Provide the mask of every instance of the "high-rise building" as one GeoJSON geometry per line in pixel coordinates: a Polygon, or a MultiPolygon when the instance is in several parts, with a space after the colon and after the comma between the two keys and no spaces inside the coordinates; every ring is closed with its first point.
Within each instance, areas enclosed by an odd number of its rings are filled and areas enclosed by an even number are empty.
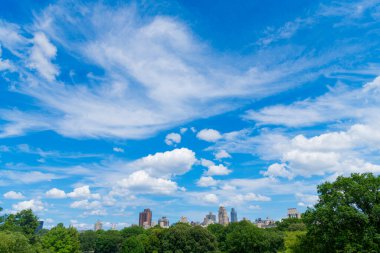
{"type": "Polygon", "coordinates": [[[158,220],[158,223],[160,227],[165,228],[169,228],[169,219],[166,217],[164,216],[158,220]]]}
{"type": "Polygon", "coordinates": [[[238,222],[237,213],[235,209],[233,207],[231,210],[231,222],[238,222]]]}
{"type": "Polygon", "coordinates": [[[188,224],[191,222],[189,222],[187,217],[182,216],[179,221],[180,223],[184,223],[188,224]]]}
{"type": "Polygon", "coordinates": [[[227,225],[229,224],[229,220],[228,215],[226,209],[222,206],[220,206],[219,209],[218,214],[218,218],[219,224],[223,225],[227,225]]]}
{"type": "Polygon", "coordinates": [[[215,215],[211,212],[208,213],[210,214],[207,214],[205,218],[209,220],[213,221],[213,223],[216,223],[216,215],[215,215]]]}
{"type": "Polygon", "coordinates": [[[103,226],[102,222],[98,220],[95,224],[94,227],[94,229],[95,231],[102,230],[102,226],[103,226]]]}
{"type": "Polygon", "coordinates": [[[152,224],[152,213],[150,209],[144,209],[144,211],[139,213],[139,226],[144,227],[150,227],[152,224]]]}
{"type": "Polygon", "coordinates": [[[38,226],[36,230],[35,231],[36,233],[43,229],[44,221],[38,221],[38,226]]]}
{"type": "Polygon", "coordinates": [[[288,218],[295,218],[299,219],[301,218],[301,214],[298,212],[296,208],[288,208],[288,218]]]}

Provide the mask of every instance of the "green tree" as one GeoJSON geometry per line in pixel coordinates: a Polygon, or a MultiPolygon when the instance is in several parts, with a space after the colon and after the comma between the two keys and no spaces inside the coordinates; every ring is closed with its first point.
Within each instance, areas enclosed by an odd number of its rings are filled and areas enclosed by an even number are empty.
{"type": "Polygon", "coordinates": [[[120,232],[115,230],[111,230],[107,231],[97,231],[97,236],[95,249],[95,253],[114,253],[119,252],[123,239],[120,232]]]}
{"type": "Polygon", "coordinates": [[[131,236],[137,236],[145,233],[145,229],[139,226],[130,226],[132,227],[127,227],[121,230],[121,235],[125,238],[127,238],[131,236]]]}
{"type": "Polygon", "coordinates": [[[262,229],[257,227],[251,223],[247,221],[240,221],[242,222],[234,223],[230,224],[227,228],[226,245],[226,251],[233,253],[258,252],[277,252],[283,248],[283,238],[282,233],[277,230],[273,229],[262,229]]]}
{"type": "Polygon", "coordinates": [[[131,236],[124,240],[124,241],[121,248],[121,252],[124,253],[145,253],[144,246],[140,239],[142,239],[135,236],[131,236]]]}
{"type": "Polygon", "coordinates": [[[217,252],[217,244],[215,236],[207,230],[199,226],[192,227],[186,224],[177,223],[176,225],[164,230],[161,236],[162,252],[181,252],[185,253],[189,252],[217,252]]]}
{"type": "Polygon", "coordinates": [[[97,236],[96,232],[95,232],[91,230],[87,230],[80,233],[79,234],[80,248],[82,252],[91,252],[95,251],[96,242],[97,236]]]}
{"type": "Polygon", "coordinates": [[[29,210],[23,210],[15,214],[16,215],[12,214],[6,217],[4,224],[2,226],[2,230],[17,231],[22,233],[27,237],[30,239],[34,236],[36,230],[39,224],[37,216],[34,215],[31,209],[27,209],[29,210]]]}
{"type": "Polygon", "coordinates": [[[219,250],[220,250],[223,252],[227,251],[226,250],[226,244],[227,228],[230,226],[226,227],[220,224],[212,224],[207,227],[207,230],[213,234],[216,238],[219,250]]]}
{"type": "Polygon", "coordinates": [[[61,223],[54,227],[41,238],[42,247],[47,250],[51,252],[58,253],[80,253],[79,247],[80,249],[79,234],[75,228],[65,228],[62,223],[61,223]]]}
{"type": "Polygon", "coordinates": [[[292,218],[286,218],[288,219],[284,219],[281,221],[276,222],[277,228],[278,230],[285,231],[304,231],[306,230],[306,226],[303,221],[302,219],[292,218]]]}
{"type": "Polygon", "coordinates": [[[302,246],[310,252],[380,252],[380,176],[375,177],[373,174],[365,173],[367,174],[353,174],[349,177],[338,177],[334,183],[326,182],[318,187],[319,201],[314,208],[307,210],[303,217],[303,219],[307,227],[308,231],[302,242],[302,246]]]}
{"type": "Polygon", "coordinates": [[[28,240],[22,233],[18,232],[4,231],[0,231],[0,252],[3,253],[30,253],[34,252],[28,240]]]}
{"type": "Polygon", "coordinates": [[[307,231],[287,231],[286,230],[284,239],[285,251],[283,252],[288,253],[302,253],[306,251],[301,247],[301,241],[304,236],[305,236],[306,232],[307,231]]]}

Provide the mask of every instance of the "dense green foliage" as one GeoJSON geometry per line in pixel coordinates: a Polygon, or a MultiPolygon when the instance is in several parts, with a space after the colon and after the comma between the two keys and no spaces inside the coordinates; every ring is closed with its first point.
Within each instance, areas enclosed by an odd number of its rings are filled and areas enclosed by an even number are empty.
{"type": "Polygon", "coordinates": [[[76,253],[80,252],[79,250],[80,246],[79,241],[79,234],[75,228],[64,228],[63,224],[59,224],[53,228],[42,237],[42,244],[43,248],[51,252],[62,253],[76,253]]]}
{"type": "Polygon", "coordinates": [[[326,182],[318,187],[319,201],[314,208],[307,210],[304,216],[304,221],[307,227],[307,233],[302,242],[303,249],[309,252],[380,252],[380,176],[375,177],[373,174],[352,174],[351,177],[338,177],[336,181],[332,183],[326,182]]]}
{"type": "Polygon", "coordinates": [[[128,227],[120,231],[115,230],[85,231],[79,232],[74,228],[67,228],[60,224],[49,230],[36,231],[38,224],[38,219],[31,210],[24,210],[15,214],[0,216],[0,253],[77,253],[81,252],[94,253],[175,253],[221,252],[230,253],[263,252],[301,253],[306,252],[314,253],[319,252],[327,253],[352,252],[380,252],[380,176],[375,177],[371,174],[354,174],[349,177],[340,177],[333,183],[324,183],[318,187],[319,201],[314,207],[307,210],[302,219],[284,219],[276,224],[276,228],[261,229],[248,221],[243,221],[224,226],[217,224],[210,225],[206,228],[180,223],[174,225],[166,230],[157,226],[146,230],[137,226],[128,227]]]}

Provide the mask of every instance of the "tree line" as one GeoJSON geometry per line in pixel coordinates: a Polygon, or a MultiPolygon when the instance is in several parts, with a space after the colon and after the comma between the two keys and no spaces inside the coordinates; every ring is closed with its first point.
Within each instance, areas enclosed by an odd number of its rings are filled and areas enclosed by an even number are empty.
{"type": "Polygon", "coordinates": [[[37,232],[38,220],[31,210],[24,210],[17,213],[0,217],[0,253],[78,253],[82,252],[107,253],[155,253],[227,252],[233,253],[256,252],[274,252],[299,253],[308,252],[312,253],[323,252],[380,252],[380,177],[369,173],[364,174],[353,174],[349,177],[338,177],[335,182],[327,182],[318,186],[319,201],[314,207],[310,208],[302,215],[302,219],[285,219],[277,223],[277,228],[260,229],[248,221],[242,221],[223,226],[219,224],[212,224],[206,228],[180,223],[175,224],[166,229],[157,226],[149,229],[144,229],[137,226],[128,227],[121,230],[78,231],[71,227],[67,228],[61,223],[49,230],[43,229],[37,232]]]}

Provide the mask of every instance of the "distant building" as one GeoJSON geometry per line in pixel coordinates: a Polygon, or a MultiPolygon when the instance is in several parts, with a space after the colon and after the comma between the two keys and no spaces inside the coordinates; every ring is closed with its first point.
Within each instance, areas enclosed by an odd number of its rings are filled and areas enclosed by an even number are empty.
{"type": "Polygon", "coordinates": [[[36,233],[43,229],[44,221],[38,221],[38,227],[36,228],[35,233],[36,233]]]}
{"type": "Polygon", "coordinates": [[[231,210],[231,222],[238,222],[237,213],[235,209],[233,207],[231,210]]]}
{"type": "Polygon", "coordinates": [[[207,218],[209,220],[213,221],[213,223],[216,223],[216,215],[215,215],[211,212],[208,213],[210,214],[207,214],[205,218],[207,218]]]}
{"type": "Polygon", "coordinates": [[[184,223],[189,224],[188,218],[183,216],[182,216],[179,221],[180,223],[184,223]]]}
{"type": "Polygon", "coordinates": [[[197,226],[201,225],[200,222],[192,221],[190,223],[191,226],[197,226]]]}
{"type": "Polygon", "coordinates": [[[299,219],[301,218],[301,214],[298,212],[296,208],[288,208],[288,218],[295,218],[299,219]]]}
{"type": "Polygon", "coordinates": [[[144,209],[144,211],[139,213],[139,226],[144,227],[151,227],[152,223],[152,213],[150,209],[144,209]]]}
{"type": "Polygon", "coordinates": [[[263,220],[263,219],[260,218],[256,219],[254,223],[257,227],[262,228],[271,228],[276,227],[275,221],[274,220],[267,217],[267,218],[263,220]]]}
{"type": "Polygon", "coordinates": [[[158,223],[160,227],[165,228],[169,228],[169,219],[166,217],[164,216],[158,220],[158,223]]]}
{"type": "Polygon", "coordinates": [[[227,225],[229,224],[229,220],[228,215],[226,209],[222,206],[220,206],[218,213],[218,218],[219,224],[223,225],[227,225]]]}
{"type": "Polygon", "coordinates": [[[103,226],[102,222],[98,220],[95,224],[94,227],[94,229],[95,231],[102,230],[102,226],[103,226]]]}
{"type": "Polygon", "coordinates": [[[212,220],[210,218],[209,220],[206,216],[201,224],[203,227],[207,227],[209,225],[214,224],[216,223],[212,220]]]}

